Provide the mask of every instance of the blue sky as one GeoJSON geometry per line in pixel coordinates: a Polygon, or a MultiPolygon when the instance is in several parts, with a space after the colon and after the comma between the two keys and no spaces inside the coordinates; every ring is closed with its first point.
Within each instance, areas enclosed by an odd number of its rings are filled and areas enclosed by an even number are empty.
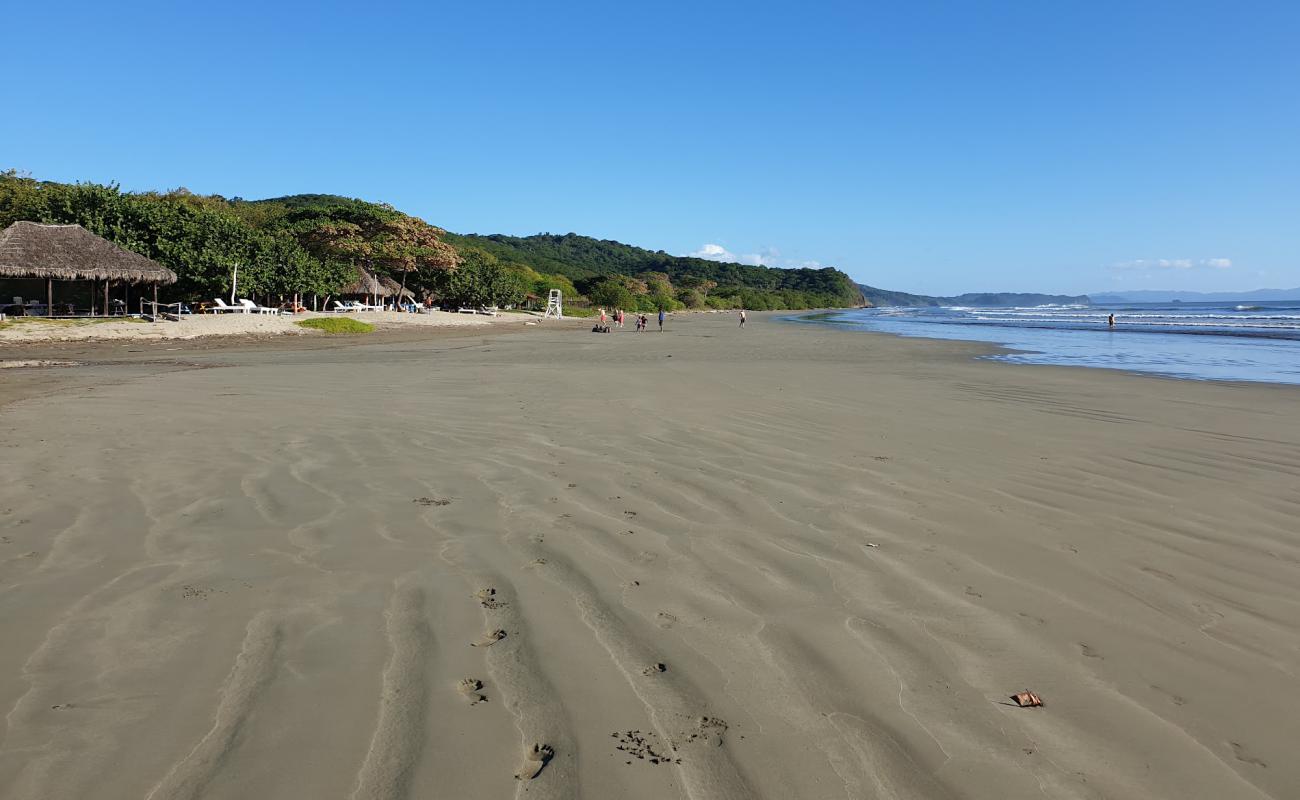
{"type": "Polygon", "coordinates": [[[454,231],[521,234],[576,232],[681,254],[697,253],[779,265],[830,264],[873,286],[930,293],[997,290],[1077,292],[1148,288],[1219,290],[1300,286],[1300,4],[1279,2],[1036,2],[1010,3],[422,3],[418,4],[244,3],[11,4],[0,62],[9,77],[0,129],[0,164],[54,180],[118,181],[125,189],[175,188],[250,198],[324,191],[386,202],[454,231]]]}

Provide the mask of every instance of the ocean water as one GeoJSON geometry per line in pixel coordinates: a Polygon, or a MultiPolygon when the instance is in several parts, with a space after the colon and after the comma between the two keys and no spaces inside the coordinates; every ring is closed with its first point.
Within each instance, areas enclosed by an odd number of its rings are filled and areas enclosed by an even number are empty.
{"type": "Polygon", "coordinates": [[[796,318],[802,322],[842,326],[906,336],[988,342],[1003,345],[1016,351],[989,357],[1006,362],[1079,366],[1152,373],[1190,379],[1270,382],[1300,384],[1300,302],[1296,301],[1205,303],[1139,303],[1115,305],[990,308],[956,307],[886,307],[819,314],[796,318]],[[1115,314],[1116,327],[1108,328],[1107,316],[1115,314]]]}

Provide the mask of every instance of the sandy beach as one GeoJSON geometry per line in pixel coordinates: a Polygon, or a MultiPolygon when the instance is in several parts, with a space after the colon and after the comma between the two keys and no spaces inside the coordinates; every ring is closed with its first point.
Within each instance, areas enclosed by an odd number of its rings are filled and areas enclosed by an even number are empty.
{"type": "Polygon", "coordinates": [[[295,324],[308,319],[346,317],[371,324],[381,329],[442,327],[479,327],[494,324],[522,323],[530,317],[520,314],[500,314],[496,316],[442,312],[411,314],[384,311],[342,315],[308,313],[289,316],[235,313],[185,315],[181,321],[144,322],[138,319],[108,318],[69,320],[18,317],[0,325],[0,346],[40,345],[47,342],[165,340],[185,340],[212,337],[259,337],[285,335],[320,335],[315,331],[305,329],[295,324]]]}
{"type": "Polygon", "coordinates": [[[1208,383],[974,360],[982,346],[846,332],[754,314],[742,332],[731,314],[673,317],[666,332],[589,334],[581,323],[338,338],[293,335],[260,342],[0,343],[0,359],[71,362],[0,372],[3,480],[0,498],[0,798],[256,799],[570,798],[650,800],[911,798],[1295,798],[1300,775],[1293,753],[1300,736],[1300,390],[1294,387],[1208,383]],[[1047,704],[1018,709],[1007,696],[1029,688],[1047,704]]]}

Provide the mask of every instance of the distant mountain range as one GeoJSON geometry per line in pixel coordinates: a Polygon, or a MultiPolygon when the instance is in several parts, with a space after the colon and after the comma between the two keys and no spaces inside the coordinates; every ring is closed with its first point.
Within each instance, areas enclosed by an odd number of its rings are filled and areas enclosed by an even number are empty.
{"type": "Polygon", "coordinates": [[[953,296],[931,296],[892,291],[858,284],[867,302],[874,306],[908,306],[913,307],[942,306],[998,307],[1056,305],[1088,305],[1093,301],[1086,295],[1073,296],[1032,293],[969,293],[953,296]]]}
{"type": "Polygon", "coordinates": [[[1183,291],[1149,290],[1122,292],[1108,292],[1091,295],[1092,301],[1097,304],[1112,303],[1134,303],[1149,302],[1156,303],[1177,301],[1184,302],[1216,302],[1246,300],[1261,301],[1300,300],[1300,287],[1291,289],[1265,289],[1237,292],[1212,292],[1208,293],[1183,291]]]}

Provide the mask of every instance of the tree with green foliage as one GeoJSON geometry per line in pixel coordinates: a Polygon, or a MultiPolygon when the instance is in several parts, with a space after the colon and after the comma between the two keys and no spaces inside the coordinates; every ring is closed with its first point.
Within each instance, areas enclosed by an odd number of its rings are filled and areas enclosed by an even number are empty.
{"type": "Polygon", "coordinates": [[[302,291],[326,291],[351,279],[344,269],[312,258],[293,238],[275,232],[255,229],[217,204],[194,200],[187,192],[124,194],[116,185],[43,183],[9,173],[0,175],[0,221],[7,223],[20,219],[46,223],[74,223],[125,248],[153,259],[177,272],[179,282],[170,290],[180,296],[197,297],[221,295],[230,289],[232,270],[239,264],[239,287],[246,294],[285,294],[302,291]]]}
{"type": "Polygon", "coordinates": [[[624,281],[615,277],[609,277],[592,284],[585,292],[589,301],[594,305],[612,309],[636,310],[638,306],[638,300],[629,289],[624,281]]]}
{"type": "Polygon", "coordinates": [[[272,215],[263,210],[258,212],[269,226],[289,232],[309,252],[322,262],[347,264],[354,275],[357,267],[399,279],[404,287],[411,273],[430,273],[454,269],[459,260],[457,250],[443,240],[444,231],[418,218],[405,215],[385,205],[336,198],[319,205],[268,201],[246,204],[257,206],[279,206],[280,215],[272,215]]]}
{"type": "Polygon", "coordinates": [[[515,305],[523,300],[526,290],[517,273],[507,268],[492,254],[473,248],[460,248],[460,264],[453,270],[445,270],[435,273],[427,286],[449,304],[466,307],[515,305]]]}

